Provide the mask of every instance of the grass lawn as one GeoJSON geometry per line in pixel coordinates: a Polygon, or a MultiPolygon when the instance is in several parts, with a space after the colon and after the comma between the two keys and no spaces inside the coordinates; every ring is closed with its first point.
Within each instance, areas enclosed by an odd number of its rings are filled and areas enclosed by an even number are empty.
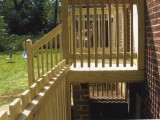
{"type": "Polygon", "coordinates": [[[27,89],[28,85],[27,70],[27,59],[23,59],[22,57],[23,55],[23,51],[19,51],[21,52],[17,52],[13,53],[12,59],[12,63],[8,63],[8,61],[9,60],[5,59],[9,57],[8,53],[0,52],[0,106],[4,104],[7,104],[11,102],[16,98],[19,97],[20,93],[27,89]]]}

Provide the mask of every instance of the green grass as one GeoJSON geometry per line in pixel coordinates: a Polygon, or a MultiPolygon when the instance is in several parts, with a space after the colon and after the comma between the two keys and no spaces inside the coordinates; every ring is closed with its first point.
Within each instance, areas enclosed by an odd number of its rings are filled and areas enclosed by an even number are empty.
{"type": "Polygon", "coordinates": [[[5,59],[9,57],[8,53],[1,53],[0,51],[0,106],[4,104],[7,104],[12,101],[17,97],[19,97],[20,93],[27,89],[28,82],[27,79],[27,59],[23,59],[22,57],[23,55],[23,51],[19,51],[21,52],[17,52],[13,53],[12,60],[11,64],[10,62],[9,64],[8,61],[9,60],[5,59]]]}
{"type": "MultiPolygon", "coordinates": [[[[21,52],[17,52],[13,53],[13,56],[11,62],[8,62],[7,58],[9,57],[9,53],[1,53],[0,51],[0,106],[4,104],[7,104],[11,102],[16,98],[20,96],[21,93],[27,89],[28,85],[28,81],[27,64],[27,59],[23,59],[22,57],[23,55],[23,51],[19,51],[21,52]]],[[[34,68],[35,80],[39,79],[38,78],[37,63],[37,55],[35,52],[34,63],[35,61],[34,68]]],[[[50,48],[48,51],[48,66],[50,70],[51,68],[51,58],[50,48]]],[[[44,73],[48,72],[47,71],[46,66],[46,52],[45,50],[43,51],[44,55],[44,73]]],[[[42,67],[41,69],[42,64],[41,57],[41,52],[39,55],[40,73],[42,76],[42,67]]],[[[60,50],[57,50],[57,57],[58,59],[57,61],[59,64],[60,60],[60,50]]],[[[53,49],[53,65],[55,65],[55,52],[53,49]]]]}

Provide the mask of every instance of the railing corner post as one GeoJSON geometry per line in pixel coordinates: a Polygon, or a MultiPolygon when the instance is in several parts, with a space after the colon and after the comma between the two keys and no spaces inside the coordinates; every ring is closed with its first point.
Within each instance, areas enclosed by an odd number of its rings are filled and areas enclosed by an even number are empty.
{"type": "Polygon", "coordinates": [[[28,86],[30,87],[34,82],[34,75],[33,68],[34,70],[33,63],[33,53],[31,49],[32,45],[32,42],[29,38],[27,41],[26,39],[26,43],[27,55],[27,59],[28,73],[28,86]]]}

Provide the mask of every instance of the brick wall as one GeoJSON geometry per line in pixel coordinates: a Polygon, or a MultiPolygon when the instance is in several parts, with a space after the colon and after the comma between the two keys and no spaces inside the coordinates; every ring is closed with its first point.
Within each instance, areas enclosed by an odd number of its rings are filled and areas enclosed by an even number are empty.
{"type": "Polygon", "coordinates": [[[88,120],[89,118],[89,85],[87,84],[73,84],[72,87],[73,85],[72,89],[73,87],[73,101],[74,105],[72,111],[73,120],[88,120]]]}
{"type": "Polygon", "coordinates": [[[142,97],[142,101],[141,106],[142,107],[141,112],[141,117],[144,118],[160,118],[160,0],[145,0],[145,29],[146,31],[145,36],[146,36],[145,40],[146,51],[145,49],[146,54],[145,59],[146,75],[145,84],[142,85],[140,92],[142,97]]]}

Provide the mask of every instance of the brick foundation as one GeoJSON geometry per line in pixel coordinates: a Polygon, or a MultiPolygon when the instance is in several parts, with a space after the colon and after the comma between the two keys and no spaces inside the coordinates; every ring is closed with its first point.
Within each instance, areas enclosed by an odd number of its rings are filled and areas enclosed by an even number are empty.
{"type": "Polygon", "coordinates": [[[72,85],[73,91],[73,101],[74,105],[72,110],[73,110],[72,112],[73,116],[73,120],[89,120],[89,85],[87,84],[74,84],[72,85]]]}

